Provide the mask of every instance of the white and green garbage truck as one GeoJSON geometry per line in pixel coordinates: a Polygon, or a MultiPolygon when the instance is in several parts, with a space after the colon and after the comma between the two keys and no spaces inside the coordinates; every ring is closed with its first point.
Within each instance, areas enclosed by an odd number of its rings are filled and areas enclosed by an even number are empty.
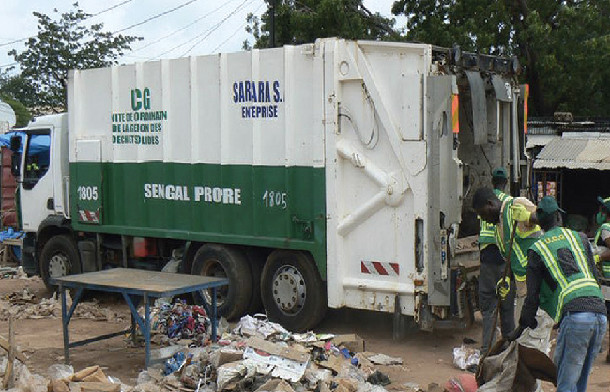
{"type": "Polygon", "coordinates": [[[318,324],[328,307],[364,309],[413,317],[424,328],[448,326],[468,316],[476,278],[476,246],[467,258],[460,249],[460,238],[478,233],[478,222],[469,205],[473,188],[488,184],[493,166],[509,165],[515,187],[522,177],[526,91],[515,79],[519,68],[516,60],[468,53],[421,44],[355,41],[331,38],[297,46],[148,62],[71,72],[68,81],[68,114],[40,117],[23,130],[27,137],[11,144],[21,152],[12,168],[19,181],[20,222],[24,232],[23,265],[26,272],[48,278],[121,266],[159,269],[173,257],[181,260],[180,273],[227,276],[231,284],[219,295],[220,313],[231,319],[263,308],[270,318],[293,330],[305,330],[318,324]],[[50,135],[50,147],[46,157],[27,153],[33,135],[50,135]]]}

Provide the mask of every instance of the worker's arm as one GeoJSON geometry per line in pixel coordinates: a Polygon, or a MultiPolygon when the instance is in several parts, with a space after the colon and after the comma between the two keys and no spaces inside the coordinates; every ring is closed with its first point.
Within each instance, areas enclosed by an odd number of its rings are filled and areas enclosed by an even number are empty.
{"type": "Polygon", "coordinates": [[[602,230],[601,236],[607,249],[600,254],[599,257],[600,261],[610,261],[610,232],[606,230],[602,230]]]}
{"type": "Polygon", "coordinates": [[[518,197],[514,199],[512,207],[511,206],[513,218],[513,220],[519,221],[520,231],[527,232],[536,228],[538,221],[536,214],[536,205],[530,201],[526,198],[518,197]]]}
{"type": "Polygon", "coordinates": [[[536,315],[540,302],[540,292],[541,286],[544,276],[545,267],[543,262],[540,257],[536,252],[529,250],[528,253],[528,263],[526,276],[527,294],[521,313],[519,321],[520,326],[535,329],[537,326],[536,315]]]}
{"type": "Polygon", "coordinates": [[[587,261],[589,269],[593,274],[599,285],[600,282],[601,274],[596,266],[595,259],[593,254],[592,249],[587,237],[583,233],[579,233],[580,238],[584,245],[586,252],[587,261]]]}

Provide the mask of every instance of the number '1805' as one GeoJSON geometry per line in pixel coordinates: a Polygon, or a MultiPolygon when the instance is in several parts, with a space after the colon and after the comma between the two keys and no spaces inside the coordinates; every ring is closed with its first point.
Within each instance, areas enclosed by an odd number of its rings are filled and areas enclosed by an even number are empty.
{"type": "Polygon", "coordinates": [[[79,186],[77,189],[78,196],[79,200],[85,200],[89,201],[94,200],[98,200],[99,195],[98,194],[98,187],[96,186],[79,186]]]}

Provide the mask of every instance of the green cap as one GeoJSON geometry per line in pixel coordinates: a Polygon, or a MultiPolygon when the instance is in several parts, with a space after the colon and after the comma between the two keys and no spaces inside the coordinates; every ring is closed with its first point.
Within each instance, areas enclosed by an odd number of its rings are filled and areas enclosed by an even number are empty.
{"type": "Polygon", "coordinates": [[[553,214],[557,211],[564,213],[566,212],[563,209],[559,208],[555,198],[551,196],[544,196],[540,201],[537,206],[536,214],[539,217],[549,216],[553,214]]]}
{"type": "Polygon", "coordinates": [[[492,172],[492,177],[508,179],[508,174],[506,168],[502,167],[496,167],[492,172]]]}
{"type": "Polygon", "coordinates": [[[610,197],[607,198],[603,198],[600,196],[597,197],[598,202],[602,205],[609,211],[610,211],[610,197]]]}

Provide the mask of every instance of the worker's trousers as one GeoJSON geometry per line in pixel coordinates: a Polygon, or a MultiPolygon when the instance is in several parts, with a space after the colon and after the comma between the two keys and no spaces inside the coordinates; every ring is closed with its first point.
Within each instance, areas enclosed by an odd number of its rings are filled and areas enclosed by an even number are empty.
{"type": "Polygon", "coordinates": [[[585,392],[587,388],[587,381],[593,364],[600,350],[602,342],[606,332],[607,318],[605,314],[586,312],[567,312],[562,319],[557,340],[557,345],[554,356],[554,361],[558,368],[557,387],[557,392],[585,392]]]}
{"type": "MultiPolygon", "coordinates": [[[[534,348],[540,351],[548,356],[551,349],[550,339],[554,321],[546,312],[538,308],[536,315],[537,326],[535,329],[527,328],[525,329],[517,341],[524,346],[534,348]]],[[[526,281],[520,281],[516,280],[515,317],[518,323],[527,292],[526,281]]],[[[536,392],[542,392],[541,383],[538,379],[536,392]]]]}
{"type": "MultiPolygon", "coordinates": [[[[493,318],[497,304],[496,286],[498,281],[502,278],[504,272],[505,266],[503,258],[496,245],[490,244],[480,251],[480,255],[481,267],[480,265],[479,288],[479,300],[480,308],[483,319],[483,331],[481,353],[484,353],[493,346],[495,339],[495,331],[493,331],[494,318],[493,318]]],[[[512,289],[507,297],[500,305],[500,320],[501,332],[504,337],[515,329],[514,309],[514,297],[515,295],[514,284],[511,284],[512,289]]]]}

